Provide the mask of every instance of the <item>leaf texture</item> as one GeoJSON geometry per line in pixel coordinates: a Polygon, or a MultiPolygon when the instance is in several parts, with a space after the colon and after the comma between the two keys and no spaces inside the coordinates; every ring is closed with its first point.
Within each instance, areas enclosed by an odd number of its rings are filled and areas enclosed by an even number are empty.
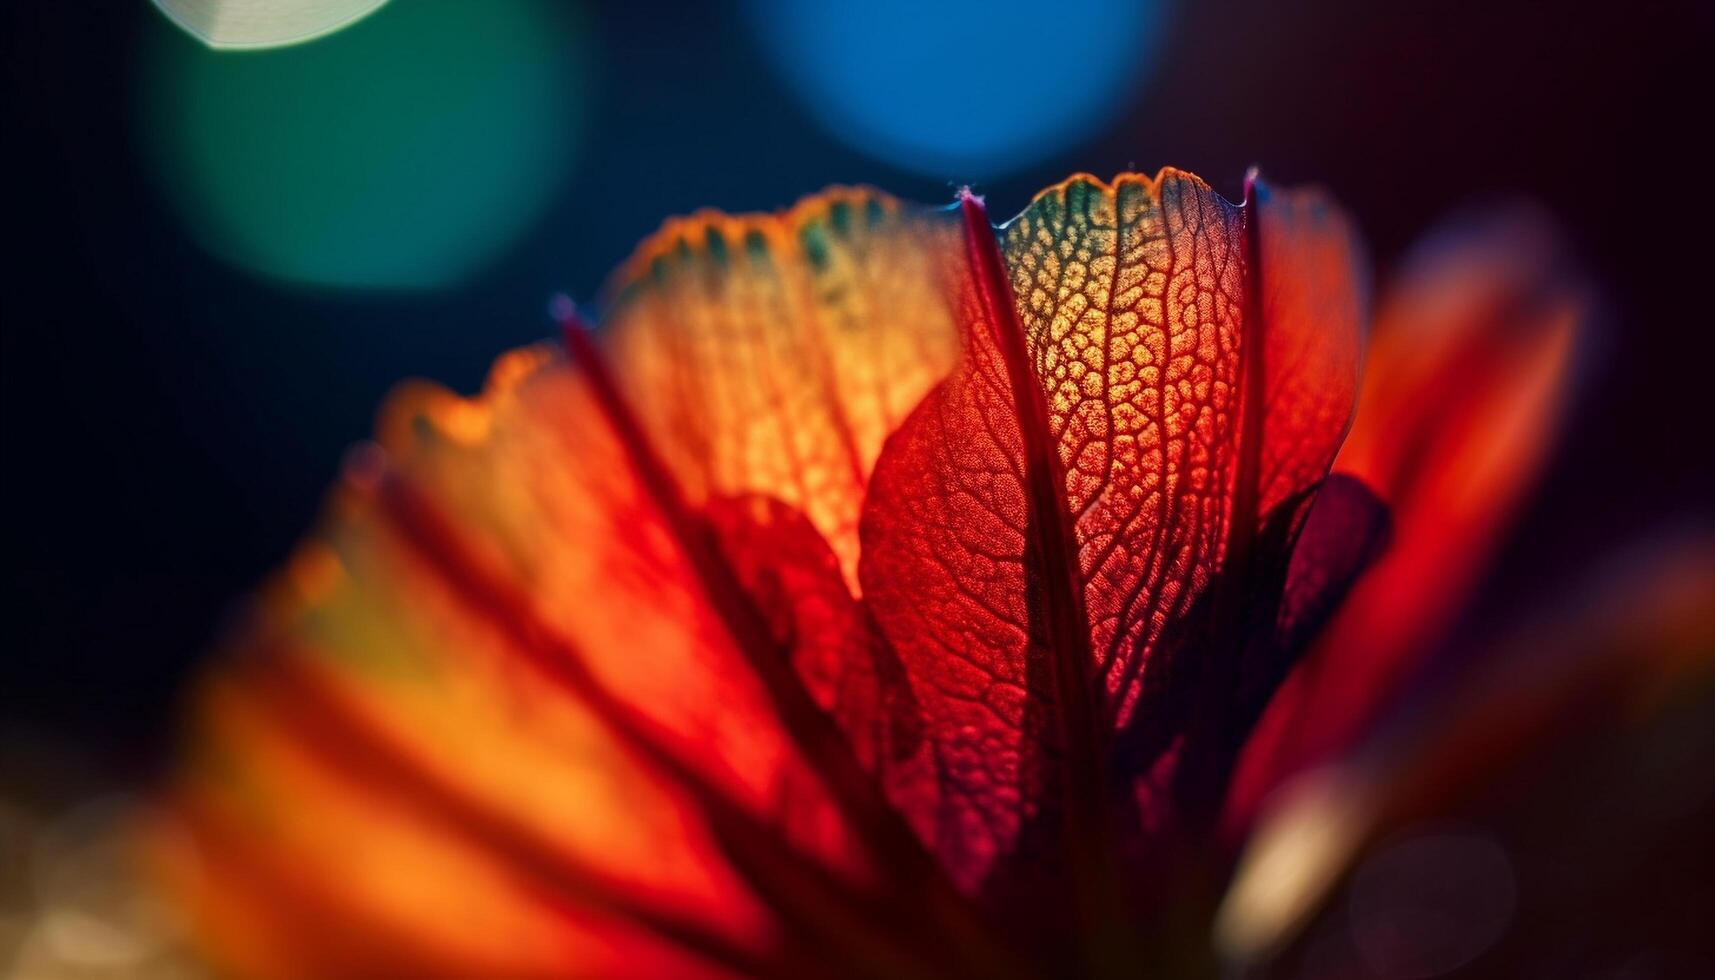
{"type": "MultiPolygon", "coordinates": [[[[1082,777],[1056,770],[1096,752],[1136,718],[1146,689],[1168,698],[1173,656],[1162,640],[1201,607],[1218,575],[1244,576],[1229,559],[1236,539],[1247,548],[1274,508],[1299,505],[1322,475],[1346,426],[1355,379],[1362,304],[1352,231],[1321,198],[1260,197],[1261,245],[1288,285],[1248,280],[1245,214],[1190,174],[1168,169],[1154,179],[1126,174],[1110,184],[1079,176],[1044,192],[1002,232],[1001,248],[1014,309],[999,314],[982,300],[980,269],[951,273],[964,352],[954,372],[911,416],[883,451],[864,513],[860,581],[880,626],[905,665],[923,709],[934,777],[929,792],[899,800],[963,884],[973,888],[1064,784],[1082,777]],[[1017,320],[1026,374],[1038,381],[1047,426],[1034,437],[1005,344],[1007,313],[1017,320]],[[1073,577],[1080,620],[1073,635],[1051,629],[1050,592],[1061,576],[1073,577]],[[1049,507],[1033,502],[1031,464],[1037,453],[1049,462],[1059,494],[1049,507]],[[1069,556],[1042,554],[1033,522],[1067,522],[1069,556]],[[1091,732],[1061,717],[1082,682],[1094,702],[1091,732]]],[[[1215,697],[1234,697],[1237,678],[1215,697]]]]}
{"type": "Polygon", "coordinates": [[[605,345],[616,377],[692,505],[716,495],[770,497],[804,513],[833,550],[849,583],[855,588],[857,521],[865,488],[882,442],[951,366],[958,342],[937,274],[940,256],[957,247],[956,228],[945,214],[909,207],[874,191],[835,188],[779,215],[730,216],[709,212],[670,223],[617,274],[615,307],[604,320],[605,345]]]}

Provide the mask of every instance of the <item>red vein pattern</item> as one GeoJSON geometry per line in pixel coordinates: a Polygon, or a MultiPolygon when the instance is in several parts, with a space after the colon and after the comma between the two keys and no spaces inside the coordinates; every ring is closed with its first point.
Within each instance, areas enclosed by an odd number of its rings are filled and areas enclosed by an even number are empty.
{"type": "Polygon", "coordinates": [[[876,191],[835,188],[779,215],[729,216],[711,212],[670,222],[617,274],[615,307],[604,320],[605,345],[618,380],[692,505],[716,495],[762,494],[803,512],[837,555],[849,582],[855,587],[857,519],[867,481],[883,441],[952,364],[957,339],[936,275],[940,255],[956,246],[956,230],[944,214],[909,208],[876,191]]]}
{"type": "MultiPolygon", "coordinates": [[[[1193,609],[1223,569],[1234,520],[1260,529],[1275,506],[1298,503],[1324,472],[1350,416],[1361,316],[1352,233],[1324,200],[1260,193],[1261,248],[1291,282],[1258,290],[1272,368],[1260,386],[1267,408],[1253,437],[1264,483],[1243,496],[1241,402],[1247,292],[1245,215],[1192,175],[1166,169],[1156,180],[1126,174],[1110,185],[1082,175],[1046,191],[1004,229],[1003,252],[1031,372],[1039,379],[1075,544],[1091,664],[1078,666],[1101,681],[1103,736],[1129,724],[1153,673],[1146,666],[1177,651],[1160,649],[1162,638],[1193,609]],[[1235,501],[1259,499],[1269,510],[1235,515],[1235,501]]],[[[879,623],[906,667],[923,710],[930,747],[928,790],[900,801],[964,886],[975,887],[1042,809],[1056,776],[1044,761],[1059,756],[1053,658],[1077,655],[1063,642],[1047,648],[1036,621],[1052,560],[1030,554],[1029,446],[1015,405],[1005,355],[970,275],[957,270],[948,276],[965,349],[955,372],[907,420],[882,454],[864,511],[860,581],[879,623]]]]}
{"type": "Polygon", "coordinates": [[[1244,282],[1242,214],[1195,177],[1167,169],[1156,183],[1137,175],[1122,176],[1112,187],[1078,176],[1044,193],[1006,229],[1005,247],[1036,370],[1048,394],[1070,511],[1075,517],[1096,668],[1104,679],[1110,720],[1122,725],[1135,702],[1143,668],[1165,624],[1191,607],[1221,560],[1234,477],[1244,282]]]}

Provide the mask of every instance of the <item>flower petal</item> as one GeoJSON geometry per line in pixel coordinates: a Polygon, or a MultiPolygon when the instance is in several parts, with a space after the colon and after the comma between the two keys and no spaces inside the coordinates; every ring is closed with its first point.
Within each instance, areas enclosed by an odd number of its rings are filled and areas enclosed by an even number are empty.
{"type": "MultiPolygon", "coordinates": [[[[864,510],[860,580],[878,622],[911,677],[930,741],[931,789],[901,802],[966,887],[972,887],[1051,804],[1044,795],[1077,777],[1056,775],[1054,766],[1101,754],[1104,743],[1148,713],[1142,702],[1203,669],[1193,664],[1174,681],[1170,635],[1217,646],[1195,630],[1171,632],[1197,611],[1208,616],[1211,585],[1224,572],[1243,578],[1252,544],[1283,506],[1299,511],[1326,468],[1349,418],[1362,312],[1361,272],[1349,225],[1321,196],[1259,192],[1254,221],[1258,242],[1248,244],[1245,215],[1192,175],[1169,169],[1154,179],[1127,173],[1109,184],[1080,175],[1040,194],[1002,233],[1000,247],[1012,309],[997,312],[985,297],[980,255],[947,272],[964,343],[960,363],[884,448],[864,510]],[[1067,691],[1092,690],[1092,744],[1066,744],[1067,691]],[[1073,576],[1076,634],[1055,627],[1055,582],[1073,576]],[[1070,528],[1069,556],[1055,555],[1039,536],[1061,520],[1070,528]],[[1051,500],[1036,498],[1038,456],[1052,475],[1051,500]],[[1019,364],[1007,350],[1008,317],[1023,337],[1019,364]],[[1247,253],[1254,247],[1265,257],[1262,279],[1247,276],[1247,253]],[[1032,398],[1040,398],[1045,423],[1039,436],[1030,415],[1032,398]],[[1251,377],[1250,410],[1246,410],[1246,363],[1262,365],[1251,377]],[[1041,392],[1019,389],[1020,373],[1041,392]]],[[[1235,700],[1236,679],[1212,696],[1235,700]]]]}
{"type": "MultiPolygon", "coordinates": [[[[1706,854],[1710,764],[1715,758],[1707,712],[1715,685],[1715,541],[1705,533],[1677,534],[1671,545],[1628,556],[1498,643],[1409,712],[1401,712],[1335,764],[1303,774],[1270,801],[1231,886],[1216,929],[1224,953],[1248,966],[1278,955],[1351,868],[1388,836],[1427,818],[1452,819],[1503,842],[1521,880],[1511,934],[1479,972],[1487,976],[1527,973],[1566,953],[1566,923],[1585,923],[1591,932],[1577,955],[1635,956],[1634,936],[1655,931],[1707,944],[1704,923],[1675,921],[1682,903],[1708,899],[1710,879],[1694,862],[1706,854]],[[1661,893],[1671,880],[1684,891],[1661,893]]],[[[1395,949],[1423,924],[1400,919],[1392,923],[1395,949]]],[[[1407,880],[1398,886],[1432,895],[1433,887],[1407,880]]],[[[1434,880],[1434,867],[1418,867],[1418,875],[1434,880]]]]}
{"type": "Polygon", "coordinates": [[[1553,264],[1558,251],[1551,232],[1533,215],[1511,214],[1437,236],[1415,256],[1386,298],[1368,357],[1356,423],[1334,466],[1377,491],[1389,507],[1394,531],[1387,551],[1359,583],[1321,639],[1272,702],[1244,755],[1229,816],[1237,819],[1287,774],[1329,757],[1364,728],[1380,705],[1442,635],[1506,523],[1546,458],[1569,388],[1576,335],[1587,314],[1587,298],[1553,264]]]}
{"type": "Polygon", "coordinates": [[[1266,383],[1259,481],[1259,515],[1269,515],[1322,479],[1347,433],[1357,396],[1362,344],[1369,317],[1369,276],[1363,249],[1350,220],[1325,192],[1315,188],[1281,191],[1254,177],[1250,187],[1258,232],[1258,280],[1261,286],[1266,383]]]}
{"type": "Polygon", "coordinates": [[[811,942],[854,974],[913,974],[939,958],[986,963],[993,953],[945,879],[863,770],[915,751],[916,702],[852,593],[857,507],[882,438],[951,359],[951,324],[932,257],[947,225],[873,192],[837,190],[778,216],[703,216],[669,225],[621,274],[603,351],[574,329],[572,362],[544,348],[503,357],[481,397],[465,400],[428,385],[407,386],[383,410],[378,445],[358,453],[325,521],[238,637],[224,669],[200,704],[197,756],[172,795],[208,862],[260,867],[228,900],[195,885],[194,860],[177,861],[180,891],[211,924],[200,933],[242,972],[360,973],[391,958],[337,928],[340,919],[375,923],[375,935],[422,937],[423,958],[467,975],[674,974],[727,968],[778,975],[799,968],[811,942]],[[910,896],[879,903],[884,886],[910,896]],[[445,923],[482,922],[468,935],[445,923]]]}
{"type": "MultiPolygon", "coordinates": [[[[805,898],[827,874],[857,873],[855,860],[819,781],[796,753],[759,682],[718,616],[674,531],[634,472],[582,374],[554,356],[532,350],[502,360],[484,397],[469,402],[424,386],[402,391],[383,415],[380,450],[360,455],[321,534],[299,554],[254,628],[237,641],[252,665],[226,674],[206,704],[200,741],[212,755],[188,775],[179,797],[219,822],[211,862],[230,857],[218,842],[236,840],[263,860],[284,864],[341,900],[310,909],[327,944],[305,939],[301,952],[320,971],[352,970],[350,943],[332,918],[347,912],[432,941],[446,963],[478,973],[535,975],[574,968],[647,976],[687,955],[764,970],[787,955],[773,906],[754,893],[758,879],[805,898]],[[480,922],[482,928],[446,930],[447,921],[480,922]]],[[[256,928],[292,929],[284,917],[256,928]]]]}
{"type": "Polygon", "coordinates": [[[770,497],[801,511],[832,548],[851,588],[856,589],[857,523],[862,497],[882,442],[951,366],[958,340],[936,274],[940,253],[956,245],[956,229],[946,214],[911,208],[877,191],[835,188],[780,214],[728,216],[710,212],[670,222],[635,254],[615,279],[613,308],[604,319],[605,343],[615,376],[693,507],[715,495],[770,497]]]}

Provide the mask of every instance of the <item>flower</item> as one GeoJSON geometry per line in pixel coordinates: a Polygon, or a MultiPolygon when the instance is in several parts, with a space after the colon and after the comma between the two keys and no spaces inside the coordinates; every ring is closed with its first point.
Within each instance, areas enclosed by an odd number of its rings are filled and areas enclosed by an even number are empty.
{"type": "MultiPolygon", "coordinates": [[[[1068,178],[998,229],[968,190],[949,211],[917,210],[869,189],[834,189],[775,216],[702,214],[669,223],[620,270],[598,331],[561,303],[564,341],[505,355],[476,399],[411,384],[384,408],[376,444],[355,450],[322,524],[265,594],[206,684],[154,858],[216,964],[247,976],[1007,976],[1214,972],[1209,932],[1242,841],[1294,773],[1349,753],[1421,653],[1425,622],[1445,613],[1529,476],[1563,388],[1582,297],[1552,269],[1522,266],[1505,249],[1473,268],[1424,270],[1386,305],[1362,393],[1358,368],[1368,314],[1362,258],[1348,219],[1318,191],[1278,192],[1253,179],[1242,207],[1171,168],[1154,177],[1068,178]]],[[[1271,906],[1242,869],[1218,933],[1242,957],[1275,945],[1327,885],[1326,875],[1271,906]]]]}

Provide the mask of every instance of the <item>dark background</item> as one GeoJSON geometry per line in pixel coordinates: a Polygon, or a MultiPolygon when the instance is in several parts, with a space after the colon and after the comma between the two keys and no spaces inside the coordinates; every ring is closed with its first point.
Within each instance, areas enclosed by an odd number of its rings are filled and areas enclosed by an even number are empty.
{"type": "MultiPolygon", "coordinates": [[[[280,560],[314,515],[346,445],[368,433],[373,410],[393,382],[417,374],[469,391],[498,351],[545,336],[544,299],[557,288],[586,296],[662,217],[706,205],[738,210],[780,206],[827,183],[865,181],[926,202],[947,200],[957,173],[940,180],[895,171],[833,141],[784,93],[734,11],[717,5],[590,4],[602,62],[588,146],[548,214],[482,274],[457,289],[419,294],[358,294],[281,288],[232,268],[193,242],[142,169],[133,102],[138,38],[159,16],[144,3],[13,3],[5,33],[5,234],[0,464],[5,568],[0,680],[0,767],[17,763],[31,745],[71,746],[95,768],[123,781],[145,774],[168,742],[174,699],[234,602],[280,560]]],[[[1078,169],[1102,174],[1169,163],[1197,171],[1236,200],[1245,167],[1259,162],[1278,183],[1325,182],[1358,216],[1382,271],[1425,226],[1460,204],[1523,193],[1550,206],[1605,293],[1609,315],[1566,439],[1534,507],[1509,541],[1474,622],[1502,614],[1604,550],[1665,524],[1706,514],[1714,497],[1706,195],[1711,3],[1511,3],[1250,2],[1178,3],[1156,66],[1134,91],[1114,94],[1129,107],[1097,137],[1028,172],[983,186],[997,215],[1015,212],[1035,189],[1078,169]]]]}

